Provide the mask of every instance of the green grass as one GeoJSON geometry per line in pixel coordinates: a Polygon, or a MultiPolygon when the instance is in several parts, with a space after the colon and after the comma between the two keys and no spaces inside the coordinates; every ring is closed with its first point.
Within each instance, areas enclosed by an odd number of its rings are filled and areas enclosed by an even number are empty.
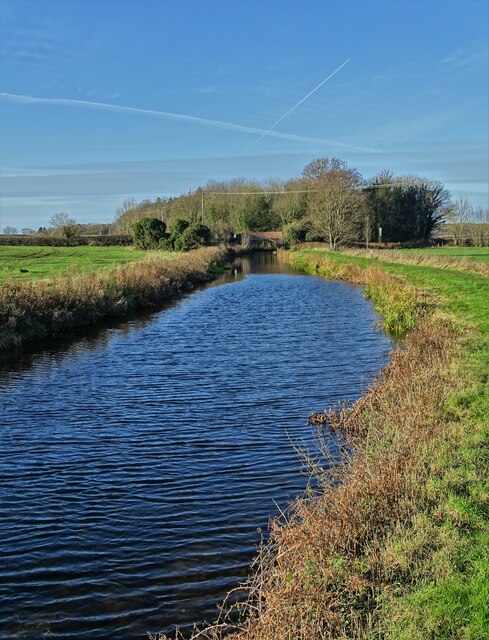
{"type": "MultiPolygon", "coordinates": [[[[444,418],[447,424],[446,441],[426,462],[432,474],[426,490],[428,496],[420,514],[394,533],[389,541],[390,549],[395,549],[407,568],[405,578],[383,595],[384,611],[381,636],[393,640],[481,640],[489,638],[489,278],[479,274],[429,266],[389,263],[387,253],[375,263],[424,292],[436,307],[453,318],[463,337],[456,364],[459,383],[457,391],[447,401],[444,418]],[[405,560],[416,539],[424,540],[411,561],[405,560]]],[[[336,253],[313,251],[312,256],[320,255],[336,262],[354,264],[365,267],[373,263],[367,258],[336,253]]],[[[489,260],[489,249],[454,249],[431,249],[436,256],[445,251],[449,255],[489,260]]]]}
{"type": "Polygon", "coordinates": [[[460,259],[471,259],[483,262],[489,262],[489,247],[442,247],[438,248],[414,249],[402,249],[400,253],[405,253],[409,255],[417,254],[441,257],[448,257],[460,259]]]}
{"type": "MultiPolygon", "coordinates": [[[[66,274],[69,270],[76,270],[81,272],[98,271],[125,263],[140,260],[148,256],[148,252],[122,246],[94,247],[87,246],[67,247],[25,246],[0,246],[0,282],[6,280],[11,277],[15,278],[40,279],[66,274]],[[22,273],[21,268],[28,271],[22,273]]],[[[157,253],[162,256],[162,251],[157,253]]]]}

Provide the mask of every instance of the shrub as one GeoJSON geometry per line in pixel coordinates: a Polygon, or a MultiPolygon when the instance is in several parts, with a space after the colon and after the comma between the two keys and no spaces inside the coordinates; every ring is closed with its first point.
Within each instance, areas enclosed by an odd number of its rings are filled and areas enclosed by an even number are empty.
{"type": "Polygon", "coordinates": [[[313,224],[309,221],[304,220],[300,220],[289,224],[285,226],[284,231],[284,241],[290,246],[294,246],[305,241],[306,237],[311,230],[313,224]]]}
{"type": "Polygon", "coordinates": [[[170,250],[177,249],[180,242],[181,237],[184,232],[190,225],[188,221],[181,219],[176,219],[170,227],[168,241],[170,250]]]}
{"type": "Polygon", "coordinates": [[[34,235],[0,235],[0,245],[5,246],[100,246],[127,246],[132,244],[132,240],[131,236],[123,235],[78,236],[68,242],[66,238],[51,236],[34,235]]]}
{"type": "Polygon", "coordinates": [[[135,246],[141,249],[157,249],[161,240],[165,238],[166,232],[166,224],[157,218],[144,218],[132,226],[132,233],[135,246]]]}
{"type": "Polygon", "coordinates": [[[210,244],[211,240],[211,232],[209,228],[201,224],[193,224],[186,228],[175,244],[175,249],[183,251],[189,251],[210,244]]]}

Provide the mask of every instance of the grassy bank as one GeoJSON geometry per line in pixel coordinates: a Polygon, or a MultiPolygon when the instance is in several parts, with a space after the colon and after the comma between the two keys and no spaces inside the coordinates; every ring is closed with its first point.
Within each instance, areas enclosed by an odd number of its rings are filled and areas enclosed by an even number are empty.
{"type": "Polygon", "coordinates": [[[386,250],[346,250],[345,255],[368,256],[371,261],[387,261],[390,263],[398,263],[430,266],[440,269],[445,269],[451,271],[465,271],[480,274],[485,276],[489,276],[489,250],[483,249],[468,249],[456,251],[451,251],[447,249],[405,250],[389,250],[386,254],[386,250]]]}
{"type": "Polygon", "coordinates": [[[139,308],[148,308],[191,289],[211,279],[213,270],[224,255],[218,248],[205,248],[188,253],[175,256],[170,259],[164,254],[155,253],[145,259],[98,271],[86,272],[72,271],[66,275],[43,280],[24,279],[7,281],[0,284],[0,350],[12,349],[30,341],[74,332],[105,318],[121,316],[139,308]]]}
{"type": "Polygon", "coordinates": [[[325,411],[329,427],[343,430],[350,455],[329,475],[317,470],[320,490],[317,496],[305,495],[291,507],[289,514],[272,524],[270,540],[256,560],[255,573],[245,589],[248,602],[226,608],[214,627],[197,634],[195,638],[230,638],[242,640],[319,640],[348,638],[406,640],[482,640],[489,637],[489,327],[489,278],[475,273],[423,265],[389,263],[387,253],[373,265],[369,257],[319,252],[288,253],[286,258],[307,272],[363,284],[377,309],[384,314],[384,327],[406,337],[381,377],[357,403],[325,411]]]}
{"type": "Polygon", "coordinates": [[[132,247],[113,246],[103,247],[80,246],[72,247],[22,246],[0,246],[0,282],[12,279],[33,279],[48,278],[69,273],[99,271],[126,263],[144,259],[147,255],[146,251],[137,250],[132,247]]]}
{"type": "Polygon", "coordinates": [[[435,257],[445,257],[459,259],[465,259],[476,260],[485,262],[489,262],[489,247],[431,247],[433,248],[415,249],[406,249],[401,252],[408,254],[429,255],[435,257]]]}

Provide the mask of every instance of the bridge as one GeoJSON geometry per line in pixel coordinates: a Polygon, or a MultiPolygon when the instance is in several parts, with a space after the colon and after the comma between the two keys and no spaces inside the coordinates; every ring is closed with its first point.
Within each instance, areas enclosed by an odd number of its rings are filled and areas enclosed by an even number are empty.
{"type": "Polygon", "coordinates": [[[266,231],[262,232],[254,231],[249,231],[251,232],[240,234],[236,234],[235,239],[238,244],[243,244],[243,241],[247,241],[248,246],[252,246],[264,242],[270,243],[274,245],[278,248],[283,246],[283,235],[282,231],[266,231]]]}

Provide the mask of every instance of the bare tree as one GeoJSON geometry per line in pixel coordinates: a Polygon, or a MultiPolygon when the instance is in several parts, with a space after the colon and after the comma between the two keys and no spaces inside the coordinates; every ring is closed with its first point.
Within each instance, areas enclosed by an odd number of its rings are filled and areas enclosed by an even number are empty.
{"type": "Polygon", "coordinates": [[[316,231],[328,241],[330,249],[334,250],[351,241],[358,239],[362,221],[361,213],[364,205],[361,193],[344,182],[343,177],[332,172],[323,175],[320,179],[316,181],[318,190],[310,200],[309,210],[316,231]]]}
{"type": "Polygon", "coordinates": [[[7,226],[3,229],[3,233],[6,235],[13,235],[18,233],[18,229],[12,226],[7,226]]]}
{"type": "Polygon", "coordinates": [[[468,226],[473,214],[472,208],[468,200],[465,198],[460,197],[456,203],[449,205],[445,211],[445,219],[447,220],[454,245],[457,246],[463,245],[468,234],[468,226]]]}
{"type": "Polygon", "coordinates": [[[134,198],[130,197],[124,200],[121,206],[117,208],[115,221],[114,221],[117,231],[126,234],[130,234],[132,226],[135,222],[139,221],[141,217],[138,213],[138,203],[134,198]]]}
{"type": "Polygon", "coordinates": [[[77,232],[76,224],[76,220],[72,218],[65,213],[60,212],[53,215],[49,222],[50,225],[56,230],[57,234],[63,237],[67,240],[72,240],[76,236],[77,232]]]}
{"type": "Polygon", "coordinates": [[[477,247],[489,246],[489,209],[485,209],[481,207],[475,208],[472,213],[472,218],[470,228],[472,244],[477,247]]]}
{"type": "Polygon", "coordinates": [[[361,177],[357,170],[348,167],[346,163],[336,158],[321,158],[313,161],[306,166],[302,175],[306,184],[311,191],[308,200],[308,214],[317,233],[328,241],[331,250],[335,250],[340,246],[356,239],[360,236],[363,223],[362,212],[364,208],[364,199],[359,188],[362,183],[361,177]]]}

